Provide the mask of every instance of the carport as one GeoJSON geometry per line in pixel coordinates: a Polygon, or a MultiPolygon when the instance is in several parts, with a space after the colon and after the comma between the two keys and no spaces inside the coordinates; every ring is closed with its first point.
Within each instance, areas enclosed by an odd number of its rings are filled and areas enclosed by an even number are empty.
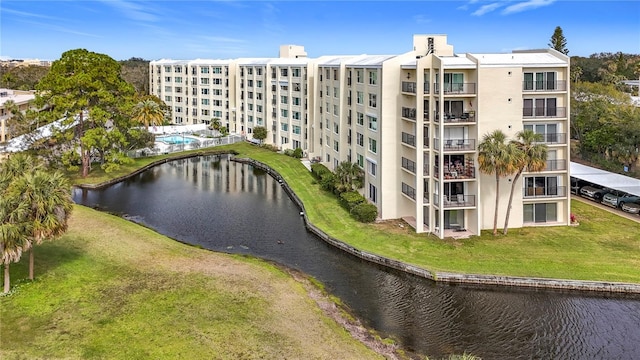
{"type": "MultiPolygon", "coordinates": [[[[640,196],[640,179],[637,179],[630,177],[583,165],[575,162],[570,162],[570,173],[571,177],[580,180],[596,185],[619,191],[633,195],[640,196]]],[[[574,183],[572,178],[572,187],[574,183]]]]}

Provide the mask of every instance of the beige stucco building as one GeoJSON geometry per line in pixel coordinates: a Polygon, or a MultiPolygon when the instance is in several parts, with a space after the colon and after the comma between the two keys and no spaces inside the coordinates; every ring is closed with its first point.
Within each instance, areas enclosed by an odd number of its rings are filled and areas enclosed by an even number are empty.
{"type": "Polygon", "coordinates": [[[16,106],[18,110],[24,113],[33,106],[32,104],[35,98],[35,91],[28,91],[5,89],[0,89],[0,143],[7,141],[11,135],[8,132],[5,122],[13,116],[8,108],[8,102],[12,102],[16,106]]]}
{"type": "MultiPolygon", "coordinates": [[[[332,170],[342,161],[356,162],[366,171],[363,195],[378,207],[380,219],[404,218],[420,233],[433,233],[440,237],[464,234],[479,234],[481,229],[492,229],[496,190],[495,177],[478,172],[478,145],[484,135],[500,128],[511,140],[519,130],[530,129],[542,134],[550,152],[546,172],[524,173],[516,182],[509,227],[569,224],[569,187],[569,57],[551,49],[512,52],[503,54],[455,53],[445,35],[414,35],[411,51],[398,55],[363,55],[308,57],[301,46],[287,45],[281,47],[279,58],[250,58],[230,60],[154,61],[150,63],[152,92],[172,107],[174,123],[203,123],[216,116],[232,131],[250,137],[255,126],[265,126],[269,132],[266,141],[283,149],[302,148],[307,158],[319,159],[332,170]]],[[[498,226],[503,226],[513,176],[501,180],[498,226]]]]}

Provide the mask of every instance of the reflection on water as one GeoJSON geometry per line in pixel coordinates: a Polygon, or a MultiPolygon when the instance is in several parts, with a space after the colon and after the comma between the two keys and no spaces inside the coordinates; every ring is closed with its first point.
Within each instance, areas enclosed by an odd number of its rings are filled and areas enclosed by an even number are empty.
{"type": "Polygon", "coordinates": [[[74,197],[76,202],[126,216],[173,238],[217,251],[249,254],[278,262],[313,276],[325,284],[328,290],[340,298],[369,326],[397,339],[406,350],[437,357],[452,354],[470,353],[488,359],[640,359],[640,299],[513,289],[469,287],[437,284],[418,277],[372,264],[336,250],[306,231],[298,210],[277,182],[259,169],[229,161],[225,155],[173,161],[153,168],[130,179],[102,190],[75,190],[74,197]]]}

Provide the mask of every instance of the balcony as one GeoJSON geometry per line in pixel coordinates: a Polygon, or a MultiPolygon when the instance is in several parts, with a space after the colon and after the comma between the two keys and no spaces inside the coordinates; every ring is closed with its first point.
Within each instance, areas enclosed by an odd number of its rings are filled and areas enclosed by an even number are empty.
{"type": "MultiPolygon", "coordinates": [[[[475,166],[470,166],[458,165],[456,166],[445,166],[443,172],[444,180],[456,180],[475,179],[476,175],[475,166]]],[[[439,179],[439,167],[434,165],[434,176],[439,179]]]]}
{"type": "Polygon", "coordinates": [[[566,107],[542,107],[540,108],[523,108],[523,118],[566,118],[566,107]]]}
{"type": "MultiPolygon", "coordinates": [[[[441,149],[444,151],[471,151],[475,150],[476,146],[476,139],[445,139],[441,145],[441,149]]],[[[440,144],[440,140],[438,138],[434,138],[434,144],[440,144]]]]}
{"type": "Polygon", "coordinates": [[[523,92],[540,92],[563,91],[567,91],[567,83],[565,80],[549,81],[536,81],[530,80],[532,81],[523,81],[523,92]]]}
{"type": "Polygon", "coordinates": [[[416,192],[414,188],[403,182],[402,185],[402,193],[414,200],[415,200],[416,196],[416,192]]]}
{"type": "Polygon", "coordinates": [[[417,109],[413,108],[402,107],[402,117],[408,119],[415,121],[416,119],[416,110],[417,109]]]}
{"type": "Polygon", "coordinates": [[[430,144],[429,142],[429,138],[428,135],[425,135],[423,138],[423,147],[424,149],[428,149],[430,144]]]}
{"type": "MultiPolygon", "coordinates": [[[[443,208],[471,207],[475,207],[475,195],[468,195],[459,194],[455,195],[444,195],[443,200],[443,208]]],[[[439,206],[439,196],[434,196],[434,204],[439,206]]]]}
{"type": "Polygon", "coordinates": [[[416,92],[416,82],[407,82],[403,81],[402,84],[402,92],[415,94],[416,92]]]}
{"type": "Polygon", "coordinates": [[[430,92],[430,88],[429,83],[425,82],[424,85],[424,94],[429,94],[430,92]]]}
{"type": "Polygon", "coordinates": [[[403,132],[402,133],[402,143],[415,147],[415,136],[411,134],[403,132]]]}
{"type": "Polygon", "coordinates": [[[566,197],[566,186],[557,186],[555,187],[527,187],[523,188],[523,198],[539,198],[560,197],[566,197]]]}
{"type": "MultiPolygon", "coordinates": [[[[476,83],[444,83],[443,86],[443,92],[445,95],[460,94],[476,94],[476,83]]],[[[440,83],[434,83],[435,94],[439,94],[440,88],[440,83]]]]}
{"type": "Polygon", "coordinates": [[[540,135],[544,136],[543,137],[543,139],[542,143],[549,144],[566,144],[566,133],[545,133],[540,135]]]}
{"type": "Polygon", "coordinates": [[[556,159],[554,160],[547,160],[546,163],[546,167],[544,171],[562,171],[567,170],[567,163],[566,159],[556,159]]]}
{"type": "MultiPolygon", "coordinates": [[[[475,112],[466,112],[461,114],[456,114],[446,113],[441,117],[444,123],[476,123],[475,112]]],[[[435,122],[440,123],[440,115],[436,112],[435,122]]]]}
{"type": "Polygon", "coordinates": [[[401,158],[402,162],[401,164],[402,168],[407,170],[410,172],[415,174],[416,166],[415,162],[411,160],[404,157],[401,158]]]}

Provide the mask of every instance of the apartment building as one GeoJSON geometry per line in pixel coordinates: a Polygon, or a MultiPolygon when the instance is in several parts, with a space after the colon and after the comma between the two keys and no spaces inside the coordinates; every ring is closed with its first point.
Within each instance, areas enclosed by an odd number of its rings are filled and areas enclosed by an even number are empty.
{"type": "MultiPolygon", "coordinates": [[[[355,162],[365,170],[364,196],[377,206],[380,219],[404,218],[419,233],[432,233],[440,237],[479,234],[481,229],[492,229],[496,190],[495,176],[478,172],[478,145],[484,135],[500,128],[512,140],[520,130],[529,129],[541,134],[549,150],[547,168],[541,172],[523,174],[517,181],[508,227],[566,225],[570,222],[569,183],[569,57],[551,49],[512,52],[507,54],[455,53],[445,35],[414,35],[412,50],[400,55],[370,55],[324,56],[309,60],[301,47],[281,47],[280,58],[228,60],[229,82],[236,84],[228,106],[236,110],[229,120],[230,129],[250,137],[253,126],[265,126],[270,131],[266,141],[283,149],[301,147],[308,157],[318,159],[333,170],[342,161],[355,162]]],[[[513,177],[502,179],[500,188],[499,223],[503,224],[513,177]]],[[[167,82],[151,88],[162,90],[172,85],[167,82]]],[[[163,64],[152,62],[151,66],[164,71],[163,64]]]]}
{"type": "Polygon", "coordinates": [[[33,102],[35,98],[35,91],[29,91],[6,89],[0,89],[0,143],[3,143],[8,140],[11,136],[15,136],[15,134],[10,134],[7,128],[6,122],[13,116],[8,106],[8,103],[12,103],[20,112],[25,113],[28,109],[33,108],[33,102]]]}

